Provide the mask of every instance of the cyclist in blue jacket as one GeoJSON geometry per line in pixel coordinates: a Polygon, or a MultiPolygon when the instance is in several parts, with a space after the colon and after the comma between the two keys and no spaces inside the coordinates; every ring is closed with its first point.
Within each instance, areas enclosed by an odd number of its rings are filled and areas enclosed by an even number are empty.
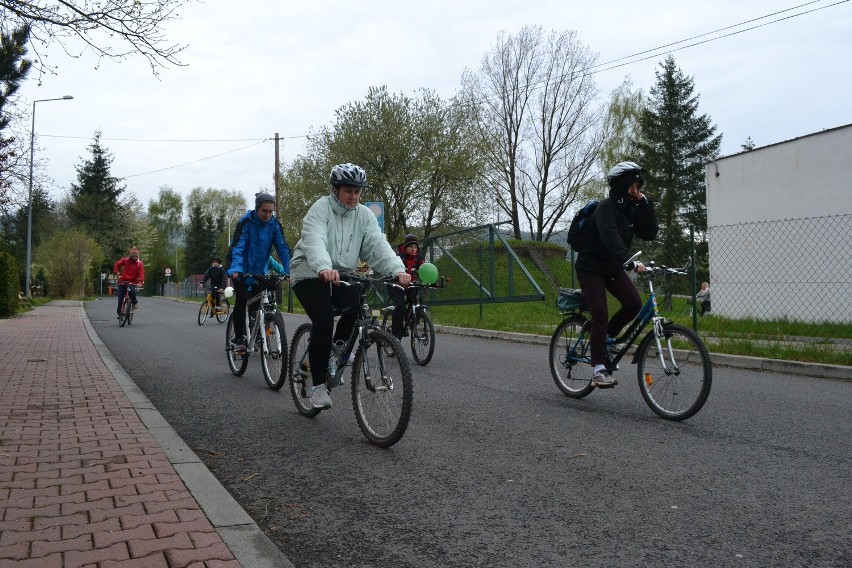
{"type": "Polygon", "coordinates": [[[234,348],[237,355],[244,355],[246,351],[245,326],[246,302],[254,282],[250,274],[266,274],[271,251],[274,246],[278,254],[284,273],[289,273],[290,251],[280,223],[274,215],[275,196],[265,193],[257,193],[255,203],[255,209],[248,211],[242,219],[238,222],[231,240],[231,262],[227,272],[233,281],[235,303],[232,317],[234,322],[235,342],[234,348]]]}

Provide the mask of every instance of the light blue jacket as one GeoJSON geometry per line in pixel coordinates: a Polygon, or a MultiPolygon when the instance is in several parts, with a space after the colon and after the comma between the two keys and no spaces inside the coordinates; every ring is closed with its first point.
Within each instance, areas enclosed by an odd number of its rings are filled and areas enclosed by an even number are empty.
{"type": "Polygon", "coordinates": [[[405,272],[405,267],[381,231],[374,213],[362,204],[351,210],[342,205],[332,194],[320,198],[311,206],[303,221],[301,238],[295,247],[290,267],[291,286],[302,280],[316,278],[322,270],[333,269],[341,271],[354,270],[362,259],[378,274],[388,275],[405,272]]]}

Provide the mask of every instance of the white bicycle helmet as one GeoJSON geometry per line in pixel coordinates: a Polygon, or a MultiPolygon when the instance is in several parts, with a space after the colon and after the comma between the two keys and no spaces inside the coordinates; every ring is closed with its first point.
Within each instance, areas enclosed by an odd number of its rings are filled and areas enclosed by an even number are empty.
{"type": "Polygon", "coordinates": [[[647,172],[634,162],[628,161],[617,163],[608,173],[607,180],[610,188],[616,191],[625,192],[635,182],[640,182],[640,191],[645,188],[646,182],[643,176],[647,172]]]}
{"type": "Polygon", "coordinates": [[[344,185],[359,188],[365,188],[367,185],[367,176],[364,169],[352,163],[337,164],[331,170],[329,182],[334,188],[344,185]]]}

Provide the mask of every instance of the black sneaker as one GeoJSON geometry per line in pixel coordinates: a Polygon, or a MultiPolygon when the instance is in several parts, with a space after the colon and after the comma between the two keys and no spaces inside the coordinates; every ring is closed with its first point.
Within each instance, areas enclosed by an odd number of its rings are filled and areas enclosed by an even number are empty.
{"type": "Polygon", "coordinates": [[[241,357],[245,356],[247,350],[246,346],[245,341],[238,340],[233,342],[234,348],[234,354],[241,357]]]}

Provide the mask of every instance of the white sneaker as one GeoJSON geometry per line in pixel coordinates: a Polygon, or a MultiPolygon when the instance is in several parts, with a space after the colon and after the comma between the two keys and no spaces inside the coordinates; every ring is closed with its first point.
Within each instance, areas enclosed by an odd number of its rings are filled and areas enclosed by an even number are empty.
{"type": "Polygon", "coordinates": [[[595,372],[591,381],[591,385],[598,388],[611,388],[618,384],[617,380],[607,373],[603,371],[598,371],[600,372],[595,372]]]}
{"type": "Polygon", "coordinates": [[[315,409],[330,409],[333,405],[325,385],[317,385],[310,388],[310,399],[312,404],[315,409]]]}

